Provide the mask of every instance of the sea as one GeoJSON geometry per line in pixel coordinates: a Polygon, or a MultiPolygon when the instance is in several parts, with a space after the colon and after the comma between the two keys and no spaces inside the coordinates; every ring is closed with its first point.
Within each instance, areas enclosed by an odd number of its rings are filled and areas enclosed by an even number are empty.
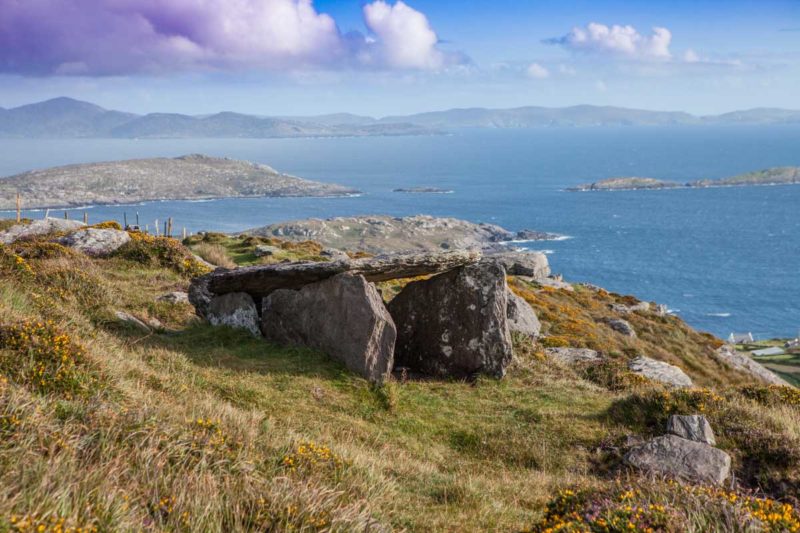
{"type": "MultiPolygon", "coordinates": [[[[515,243],[520,247],[547,252],[553,269],[571,282],[589,282],[617,292],[661,303],[695,327],[726,338],[732,332],[752,332],[756,338],[795,337],[800,329],[800,185],[614,192],[566,192],[566,187],[616,176],[640,176],[679,181],[723,177],[774,166],[800,166],[800,125],[774,126],[701,126],[562,128],[462,130],[446,136],[424,136],[316,139],[46,140],[0,140],[0,176],[57,165],[132,158],[202,154],[255,161],[298,176],[358,188],[362,195],[344,198],[227,199],[201,202],[166,201],[124,206],[85,206],[70,211],[70,218],[81,218],[86,211],[91,221],[139,219],[142,226],[172,216],[176,230],[233,232],[293,219],[374,214],[446,216],[497,224],[511,230],[530,229],[560,234],[561,240],[515,243]],[[454,191],[449,194],[413,194],[393,192],[396,188],[430,186],[454,191]]],[[[24,213],[34,218],[44,216],[38,211],[24,213]]]]}

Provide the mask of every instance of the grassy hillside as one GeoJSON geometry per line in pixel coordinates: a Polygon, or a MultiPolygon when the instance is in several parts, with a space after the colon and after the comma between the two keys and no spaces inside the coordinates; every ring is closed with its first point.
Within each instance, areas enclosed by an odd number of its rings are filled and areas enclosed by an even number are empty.
{"type": "MultiPolygon", "coordinates": [[[[629,318],[640,334],[637,341],[623,340],[599,321],[610,302],[623,302],[627,298],[603,292],[578,289],[573,294],[513,281],[516,290],[538,309],[548,335],[540,346],[516,338],[517,356],[506,380],[479,379],[476,383],[399,379],[377,389],[315,351],[269,345],[244,333],[211,327],[196,319],[190,305],[159,302],[157,297],[169,291],[186,289],[190,278],[204,270],[180,243],[164,238],[136,238],[109,259],[90,259],[45,240],[0,248],[0,531],[546,531],[548,527],[572,527],[573,531],[626,529],[628,521],[638,528],[708,531],[733,523],[793,528],[796,513],[771,500],[747,499],[748,490],[792,503],[797,495],[800,462],[800,400],[793,389],[761,387],[714,359],[715,338],[692,331],[677,318],[643,314],[629,318]],[[732,454],[740,486],[730,493],[637,478],[619,465],[621,448],[628,436],[660,434],[669,413],[707,413],[718,436],[719,446],[732,454]],[[641,352],[681,365],[698,385],[708,388],[674,392],[628,374],[623,360],[641,352]],[[544,344],[601,348],[618,362],[601,368],[568,368],[544,356],[544,344]],[[147,332],[120,321],[115,311],[125,311],[147,322],[156,319],[164,326],[147,332]],[[601,529],[598,519],[620,522],[620,529],[601,529]],[[589,517],[585,509],[602,510],[589,517]]],[[[249,264],[251,243],[213,239],[230,261],[249,264]]],[[[286,252],[286,258],[316,254],[311,244],[286,252]]]]}

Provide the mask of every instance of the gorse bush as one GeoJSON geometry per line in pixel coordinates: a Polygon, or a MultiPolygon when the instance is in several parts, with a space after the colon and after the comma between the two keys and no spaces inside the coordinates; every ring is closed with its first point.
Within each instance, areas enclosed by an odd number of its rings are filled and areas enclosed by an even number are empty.
{"type": "Polygon", "coordinates": [[[793,532],[800,531],[800,515],[794,506],[771,499],[716,488],[668,482],[626,485],[619,482],[604,490],[561,490],[547,505],[545,516],[528,531],[539,532],[601,533],[633,531],[642,532],[703,532],[714,531],[793,532]]]}
{"type": "Polygon", "coordinates": [[[88,361],[84,349],[72,341],[69,335],[57,329],[52,322],[39,322],[28,321],[8,326],[0,326],[0,371],[11,381],[43,393],[55,393],[70,397],[74,395],[84,395],[92,391],[97,382],[94,370],[88,361]]]}
{"type": "Polygon", "coordinates": [[[770,406],[788,406],[796,408],[800,408],[800,390],[794,387],[782,385],[774,385],[764,386],[753,385],[740,388],[742,395],[763,405],[770,406]]]}
{"type": "Polygon", "coordinates": [[[130,232],[131,240],[116,251],[113,256],[139,263],[145,266],[168,268],[180,274],[190,277],[202,275],[211,271],[208,267],[197,261],[187,249],[176,240],[168,237],[157,237],[139,232],[130,232]]]}

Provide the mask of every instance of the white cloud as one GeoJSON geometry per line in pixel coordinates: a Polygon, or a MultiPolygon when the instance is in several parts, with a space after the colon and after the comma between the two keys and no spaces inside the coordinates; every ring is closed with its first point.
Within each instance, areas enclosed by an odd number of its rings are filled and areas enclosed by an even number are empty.
{"type": "Polygon", "coordinates": [[[669,60],[672,56],[669,49],[672,37],[671,31],[662,27],[654,27],[651,35],[642,35],[635,27],[628,25],[624,26],[616,25],[609,26],[591,21],[585,28],[575,27],[563,37],[546,40],[550,44],[559,44],[570,50],[591,53],[603,54],[634,59],[661,60],[669,60]]]}
{"type": "Polygon", "coordinates": [[[379,48],[379,55],[386,65],[394,68],[435,70],[441,68],[445,63],[445,55],[437,47],[438,37],[424,14],[410,7],[402,1],[397,1],[393,6],[382,0],[378,0],[364,6],[363,11],[366,25],[376,38],[375,46],[379,48]]]}
{"type": "Polygon", "coordinates": [[[538,63],[531,63],[526,70],[528,77],[535,79],[544,79],[549,78],[550,74],[549,70],[538,63]]]}
{"type": "Polygon", "coordinates": [[[563,75],[568,76],[573,76],[577,74],[577,73],[576,69],[568,65],[564,64],[560,64],[558,68],[559,72],[563,75]]]}
{"type": "Polygon", "coordinates": [[[700,57],[695,51],[691,49],[687,49],[684,53],[683,60],[688,63],[696,63],[702,60],[700,57]]]}

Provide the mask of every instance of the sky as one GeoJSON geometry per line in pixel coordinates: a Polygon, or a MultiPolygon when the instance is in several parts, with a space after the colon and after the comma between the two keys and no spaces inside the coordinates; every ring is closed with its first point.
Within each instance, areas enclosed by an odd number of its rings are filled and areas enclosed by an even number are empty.
{"type": "Polygon", "coordinates": [[[489,1],[407,0],[0,0],[0,107],[11,107],[63,95],[126,111],[202,114],[225,110],[264,115],[307,115],[342,112],[381,116],[463,107],[567,106],[581,104],[608,105],[709,114],[756,107],[800,108],[800,0],[719,0],[577,1],[495,0],[489,1]]]}

